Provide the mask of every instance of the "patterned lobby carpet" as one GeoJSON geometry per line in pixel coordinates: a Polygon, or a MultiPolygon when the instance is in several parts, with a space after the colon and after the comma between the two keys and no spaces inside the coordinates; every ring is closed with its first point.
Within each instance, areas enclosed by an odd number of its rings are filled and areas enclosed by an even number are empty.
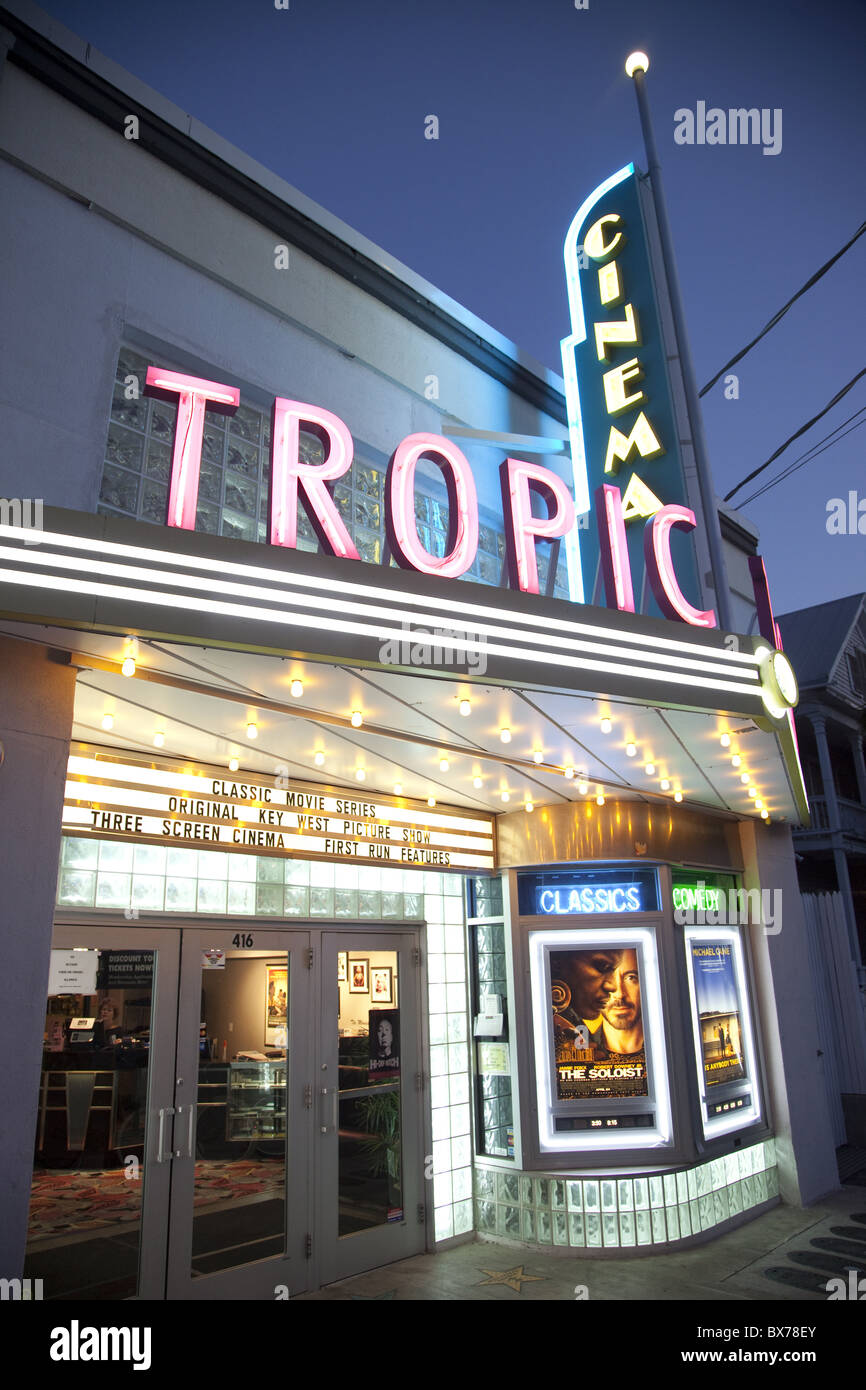
{"type": "MultiPolygon", "coordinates": [[[[33,1175],[29,1222],[29,1241],[51,1235],[101,1229],[139,1219],[142,1188],[139,1182],[127,1179],[123,1169],[37,1172],[33,1175]]],[[[261,1195],[272,1197],[281,1195],[285,1179],[282,1161],[243,1160],[238,1162],[196,1162],[195,1208],[202,1207],[222,1201],[261,1195]]]]}

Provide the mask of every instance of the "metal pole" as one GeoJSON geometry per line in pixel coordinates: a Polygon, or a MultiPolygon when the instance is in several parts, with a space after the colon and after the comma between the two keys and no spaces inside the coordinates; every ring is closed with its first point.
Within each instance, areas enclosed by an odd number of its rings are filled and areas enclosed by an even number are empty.
{"type": "Polygon", "coordinates": [[[643,70],[638,67],[632,75],[636,93],[659,233],[663,262],[671,304],[676,342],[682,376],[702,507],[708,540],[718,619],[721,629],[732,631],[731,610],[718,511],[711,474],[693,365],[690,352],[668,218],[661,177],[661,170],[651,120],[643,70]]]}

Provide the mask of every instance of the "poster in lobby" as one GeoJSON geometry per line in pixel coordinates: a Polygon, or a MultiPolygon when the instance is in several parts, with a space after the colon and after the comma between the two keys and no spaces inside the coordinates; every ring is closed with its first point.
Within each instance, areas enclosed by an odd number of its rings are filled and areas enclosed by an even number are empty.
{"type": "Polygon", "coordinates": [[[286,965],[268,964],[266,968],[266,1007],[265,1046],[285,1046],[288,1017],[288,971],[286,965]]]}
{"type": "Polygon", "coordinates": [[[573,949],[550,952],[550,972],[557,1101],[645,1097],[649,1094],[641,992],[640,953],[633,947],[606,946],[589,949],[573,949]]]}
{"type": "Polygon", "coordinates": [[[745,1074],[740,1007],[734,965],[733,948],[729,942],[706,940],[693,940],[690,945],[691,964],[700,1030],[704,1077],[707,1087],[743,1078],[745,1074]]]}

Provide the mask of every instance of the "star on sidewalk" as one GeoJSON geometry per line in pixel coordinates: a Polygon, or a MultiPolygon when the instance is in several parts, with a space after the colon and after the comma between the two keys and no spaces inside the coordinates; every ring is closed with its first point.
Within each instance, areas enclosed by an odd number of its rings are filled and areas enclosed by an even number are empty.
{"type": "Polygon", "coordinates": [[[519,1294],[522,1290],[522,1282],[543,1282],[544,1278],[540,1276],[524,1275],[524,1266],[520,1265],[504,1271],[492,1271],[484,1268],[480,1271],[491,1277],[479,1282],[478,1286],[493,1285],[503,1285],[507,1286],[519,1294]]]}

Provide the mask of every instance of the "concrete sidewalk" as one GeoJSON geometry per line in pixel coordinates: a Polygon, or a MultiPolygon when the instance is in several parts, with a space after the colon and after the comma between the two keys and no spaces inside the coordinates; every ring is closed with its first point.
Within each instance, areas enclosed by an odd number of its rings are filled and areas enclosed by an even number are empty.
{"type": "Polygon", "coordinates": [[[639,1257],[585,1257],[553,1254],[538,1247],[479,1240],[435,1254],[419,1256],[369,1272],[314,1293],[299,1296],[301,1300],[529,1301],[588,1299],[592,1300],[739,1301],[828,1301],[827,1281],[853,1268],[866,1278],[866,1187],[846,1186],[809,1209],[779,1206],[730,1233],[680,1252],[639,1257]],[[767,1270],[782,1271],[769,1277],[767,1270]]]}

